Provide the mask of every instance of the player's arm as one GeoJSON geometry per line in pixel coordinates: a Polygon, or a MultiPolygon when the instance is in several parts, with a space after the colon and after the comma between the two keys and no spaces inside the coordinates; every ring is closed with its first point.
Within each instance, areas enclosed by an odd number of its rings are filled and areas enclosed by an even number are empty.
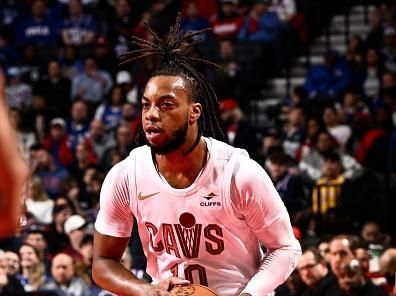
{"type": "Polygon", "coordinates": [[[22,192],[22,188],[29,174],[29,170],[19,151],[15,135],[13,130],[9,121],[8,109],[5,100],[5,86],[4,75],[0,69],[0,226],[0,237],[12,235],[15,231],[18,225],[22,209],[22,201],[21,196],[22,192]]]}
{"type": "Polygon", "coordinates": [[[286,280],[297,265],[301,252],[301,248],[293,233],[289,216],[287,211],[283,203],[266,172],[255,162],[249,159],[245,161],[240,167],[238,172],[234,175],[234,179],[232,183],[231,194],[235,206],[237,210],[244,218],[249,227],[268,251],[256,273],[251,279],[243,291],[241,295],[250,295],[254,296],[265,295],[271,292],[286,280]]]}
{"type": "Polygon", "coordinates": [[[138,279],[128,270],[122,265],[120,261],[128,243],[132,231],[133,221],[133,216],[130,205],[133,194],[129,183],[132,179],[130,175],[130,167],[126,159],[112,168],[105,179],[101,190],[100,199],[100,209],[95,223],[94,246],[94,253],[92,271],[93,280],[101,287],[118,295],[145,296],[161,296],[170,295],[167,290],[172,286],[178,284],[186,284],[186,281],[175,278],[169,278],[161,282],[157,285],[152,285],[138,279]]]}

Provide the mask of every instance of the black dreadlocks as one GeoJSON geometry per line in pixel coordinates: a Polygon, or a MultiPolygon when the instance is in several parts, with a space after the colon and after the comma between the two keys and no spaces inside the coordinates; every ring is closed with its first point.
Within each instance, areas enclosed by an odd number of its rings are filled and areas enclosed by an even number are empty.
{"type": "Polygon", "coordinates": [[[175,24],[170,28],[168,37],[166,41],[162,40],[151,28],[145,21],[144,25],[153,36],[155,40],[153,42],[142,39],[136,36],[132,36],[132,44],[139,47],[119,57],[121,60],[120,65],[130,63],[136,60],[151,56],[158,56],[162,58],[161,62],[151,74],[149,78],[161,75],[183,77],[187,85],[192,99],[197,102],[201,103],[203,107],[202,115],[198,122],[198,135],[194,144],[188,152],[192,151],[198,144],[202,135],[210,137],[224,139],[224,135],[221,128],[218,120],[219,110],[219,103],[212,87],[205,77],[191,64],[195,62],[206,64],[218,68],[219,66],[211,62],[204,59],[189,57],[183,54],[189,49],[198,43],[200,40],[194,40],[194,37],[212,29],[210,28],[188,33],[184,33],[181,29],[181,15],[179,12],[175,24]]]}

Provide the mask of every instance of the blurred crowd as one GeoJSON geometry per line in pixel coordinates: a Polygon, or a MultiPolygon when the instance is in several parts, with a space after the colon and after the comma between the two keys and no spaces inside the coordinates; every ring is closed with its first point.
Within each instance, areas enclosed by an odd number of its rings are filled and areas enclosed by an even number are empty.
{"type": "MultiPolygon", "coordinates": [[[[305,84],[295,88],[289,96],[267,110],[273,126],[263,128],[252,125],[247,108],[249,100],[257,96],[267,78],[277,75],[288,59],[308,45],[310,29],[294,0],[222,0],[178,1],[164,0],[142,1],[114,0],[2,0],[0,4],[0,62],[7,79],[5,92],[11,121],[17,136],[20,151],[30,166],[32,175],[24,191],[25,216],[21,218],[21,229],[15,236],[0,239],[0,291],[7,294],[13,292],[55,291],[60,295],[86,296],[111,295],[95,285],[91,280],[93,225],[98,210],[99,194],[104,177],[111,167],[126,157],[137,144],[135,138],[139,134],[140,96],[155,62],[149,57],[139,64],[119,66],[118,57],[133,48],[129,41],[132,35],[153,40],[143,22],[148,23],[161,37],[165,36],[178,11],[182,11],[182,28],[187,32],[212,27],[212,31],[202,33],[199,37],[203,42],[188,54],[205,57],[221,66],[220,70],[198,66],[213,85],[220,100],[221,121],[227,141],[234,146],[243,148],[267,170],[290,214],[295,233],[305,251],[296,271],[275,295],[390,295],[395,278],[396,265],[395,236],[396,220],[391,214],[396,205],[396,18],[394,2],[379,2],[370,16],[370,33],[366,36],[352,36],[345,54],[330,48],[326,51],[324,64],[314,65],[309,69],[305,84]]],[[[150,282],[150,278],[145,272],[145,258],[135,230],[121,262],[139,278],[150,282]]]]}

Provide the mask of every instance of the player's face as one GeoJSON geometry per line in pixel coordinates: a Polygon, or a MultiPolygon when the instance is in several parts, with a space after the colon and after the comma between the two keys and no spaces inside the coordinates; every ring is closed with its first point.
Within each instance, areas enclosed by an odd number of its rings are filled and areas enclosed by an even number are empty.
{"type": "Polygon", "coordinates": [[[182,77],[174,76],[155,76],[149,80],[146,86],[142,100],[142,123],[147,141],[155,153],[162,154],[166,154],[175,150],[182,146],[186,142],[189,126],[189,115],[194,104],[190,99],[186,84],[182,77]]]}

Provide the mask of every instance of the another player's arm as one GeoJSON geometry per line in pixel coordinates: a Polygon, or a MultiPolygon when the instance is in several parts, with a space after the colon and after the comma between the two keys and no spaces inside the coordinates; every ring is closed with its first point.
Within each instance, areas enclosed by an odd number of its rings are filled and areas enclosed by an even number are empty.
{"type": "Polygon", "coordinates": [[[0,69],[0,226],[0,237],[12,235],[15,231],[18,225],[22,210],[22,201],[21,196],[22,192],[22,188],[29,174],[29,170],[19,151],[15,135],[10,123],[9,118],[8,111],[5,100],[5,86],[4,75],[0,69]]]}
{"type": "Polygon", "coordinates": [[[292,229],[289,216],[283,203],[266,172],[256,163],[250,160],[246,160],[249,165],[242,165],[239,172],[234,177],[233,187],[231,193],[236,207],[243,216],[251,230],[256,234],[257,238],[261,241],[268,251],[262,263],[243,291],[241,295],[251,296],[265,295],[271,292],[277,287],[285,281],[294,269],[301,254],[301,248],[299,243],[295,238],[292,229]]]}

